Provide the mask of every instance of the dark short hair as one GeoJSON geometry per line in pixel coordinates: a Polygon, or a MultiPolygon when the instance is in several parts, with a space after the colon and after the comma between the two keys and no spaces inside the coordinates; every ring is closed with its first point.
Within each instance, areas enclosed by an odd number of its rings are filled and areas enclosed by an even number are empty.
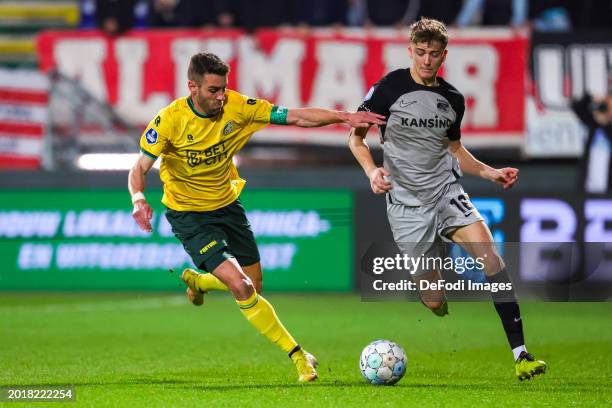
{"type": "Polygon", "coordinates": [[[228,64],[227,64],[216,55],[211,53],[199,53],[192,56],[189,66],[187,75],[189,80],[192,80],[199,83],[204,74],[214,74],[224,76],[228,74],[230,68],[228,64]]]}
{"type": "Polygon", "coordinates": [[[434,19],[426,18],[422,18],[410,26],[410,38],[411,42],[416,44],[426,42],[428,45],[435,40],[441,44],[443,48],[446,48],[448,41],[448,33],[444,23],[434,19]]]}

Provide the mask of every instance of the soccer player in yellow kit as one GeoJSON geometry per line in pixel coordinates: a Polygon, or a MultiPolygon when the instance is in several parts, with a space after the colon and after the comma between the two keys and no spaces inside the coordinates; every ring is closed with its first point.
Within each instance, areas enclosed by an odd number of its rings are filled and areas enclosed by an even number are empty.
{"type": "Polygon", "coordinates": [[[184,270],[180,278],[188,285],[187,295],[193,304],[202,305],[204,293],[213,290],[231,290],[242,313],[255,328],[289,355],[296,366],[300,382],[308,382],[317,379],[316,359],[300,347],[278,318],[271,304],[261,296],[262,276],[259,254],[252,231],[239,197],[245,183],[240,177],[232,160],[235,153],[241,149],[255,132],[271,123],[304,127],[315,127],[338,123],[345,123],[355,128],[384,123],[382,115],[368,112],[344,112],[315,108],[289,109],[274,105],[265,100],[250,98],[227,88],[228,65],[214,54],[200,52],[191,58],[188,73],[189,96],[177,99],[160,111],[148,125],[140,140],[141,153],[129,173],[128,187],[132,198],[134,218],[142,230],[151,231],[152,210],[144,197],[145,177],[157,158],[161,156],[160,177],[164,185],[163,203],[167,208],[166,216],[174,232],[198,268],[211,273],[202,274],[190,268],[184,270]]]}

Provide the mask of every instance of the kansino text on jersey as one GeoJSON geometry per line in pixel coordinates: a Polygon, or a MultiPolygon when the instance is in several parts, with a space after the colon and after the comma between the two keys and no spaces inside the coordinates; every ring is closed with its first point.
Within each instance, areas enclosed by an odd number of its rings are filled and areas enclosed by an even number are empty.
{"type": "Polygon", "coordinates": [[[491,292],[506,291],[512,290],[512,283],[505,283],[473,282],[469,280],[461,280],[454,282],[446,282],[445,280],[429,281],[423,280],[416,283],[405,279],[395,282],[385,282],[382,280],[377,280],[373,281],[372,286],[375,291],[404,291],[425,290],[469,291],[487,291],[491,292]]]}
{"type": "Polygon", "coordinates": [[[449,119],[440,118],[439,119],[437,115],[435,118],[418,118],[420,119],[412,118],[401,118],[401,126],[417,127],[440,128],[444,129],[448,128],[452,125],[452,121],[449,119]]]}

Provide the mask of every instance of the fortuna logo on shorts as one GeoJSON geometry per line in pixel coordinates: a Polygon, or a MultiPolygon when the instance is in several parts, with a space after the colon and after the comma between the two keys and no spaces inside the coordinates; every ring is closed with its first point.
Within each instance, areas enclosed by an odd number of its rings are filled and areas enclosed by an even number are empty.
{"type": "Polygon", "coordinates": [[[221,142],[202,151],[192,150],[186,150],[187,162],[190,167],[195,167],[203,162],[206,165],[212,165],[223,162],[224,160],[228,159],[228,152],[226,151],[225,142],[221,142]]]}
{"type": "Polygon", "coordinates": [[[205,253],[211,248],[217,245],[219,243],[215,240],[213,240],[202,248],[199,252],[200,254],[204,254],[205,253]]]}
{"type": "Polygon", "coordinates": [[[453,122],[449,119],[439,118],[437,115],[433,118],[418,118],[420,119],[412,118],[401,118],[401,125],[404,126],[415,127],[419,128],[423,127],[432,128],[449,128],[453,122]]]}

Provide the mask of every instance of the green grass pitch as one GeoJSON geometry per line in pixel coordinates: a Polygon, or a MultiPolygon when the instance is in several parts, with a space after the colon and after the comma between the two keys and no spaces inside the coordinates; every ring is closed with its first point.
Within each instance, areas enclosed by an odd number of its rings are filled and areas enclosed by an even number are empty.
{"type": "MultiPolygon", "coordinates": [[[[443,406],[604,406],[612,401],[610,368],[612,364],[612,303],[524,303],[522,307],[528,347],[538,357],[549,362],[549,373],[528,382],[517,381],[511,356],[497,316],[490,303],[451,303],[449,317],[437,318],[418,303],[404,302],[363,303],[357,295],[309,294],[267,294],[281,319],[298,340],[320,360],[320,380],[314,384],[298,385],[291,360],[248,325],[229,296],[217,293],[207,296],[203,307],[193,307],[179,294],[29,294],[1,293],[0,301],[0,386],[54,386],[72,384],[76,390],[76,406],[133,407],[137,406],[322,407],[443,406]],[[396,386],[372,386],[364,382],[358,368],[359,355],[365,344],[380,338],[388,338],[401,344],[409,356],[407,375],[396,386]]],[[[3,405],[12,407],[31,405],[10,402],[3,405]]]]}

